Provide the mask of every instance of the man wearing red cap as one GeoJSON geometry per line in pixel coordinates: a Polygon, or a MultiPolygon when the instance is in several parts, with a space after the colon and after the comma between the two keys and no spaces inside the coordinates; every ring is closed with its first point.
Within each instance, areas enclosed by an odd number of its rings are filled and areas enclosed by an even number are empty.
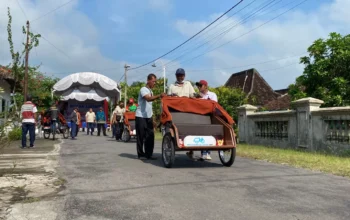
{"type": "Polygon", "coordinates": [[[126,111],[135,112],[136,112],[137,107],[138,105],[134,103],[134,99],[132,98],[129,99],[129,104],[126,108],[126,111]]]}
{"type": "MultiPolygon", "coordinates": [[[[199,82],[196,82],[196,85],[199,90],[200,94],[199,94],[201,99],[214,100],[212,101],[218,102],[217,95],[213,92],[209,91],[208,86],[208,82],[204,80],[200,80],[199,82]]],[[[205,160],[211,160],[210,151],[201,151],[201,158],[205,160]]],[[[188,156],[193,157],[193,151],[191,152],[187,152],[188,156]]]]}
{"type": "Polygon", "coordinates": [[[218,102],[217,95],[215,93],[208,90],[208,85],[207,81],[203,80],[198,81],[200,82],[196,82],[196,85],[200,92],[200,97],[203,99],[207,99],[212,100],[216,102],[218,102]]]}

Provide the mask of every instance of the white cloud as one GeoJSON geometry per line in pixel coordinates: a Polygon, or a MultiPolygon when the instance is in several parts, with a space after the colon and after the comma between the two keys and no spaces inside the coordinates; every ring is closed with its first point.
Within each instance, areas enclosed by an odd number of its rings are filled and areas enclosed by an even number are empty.
{"type": "MultiPolygon", "coordinates": [[[[41,71],[52,73],[56,73],[55,76],[60,77],[66,76],[71,72],[79,72],[103,69],[115,67],[113,71],[110,70],[102,73],[116,80],[123,72],[123,68],[124,62],[111,59],[102,55],[98,45],[98,41],[99,33],[97,29],[86,15],[76,9],[78,1],[74,1],[70,4],[68,4],[56,11],[36,21],[32,22],[30,27],[33,32],[42,34],[50,43],[41,38],[39,47],[31,51],[29,61],[31,65],[36,65],[42,63],[41,71]],[[52,43],[56,48],[49,44],[52,43]]],[[[26,39],[22,33],[22,27],[25,23],[27,19],[23,14],[16,1],[7,0],[4,4],[0,4],[0,29],[2,33],[6,33],[7,24],[8,20],[7,15],[7,7],[11,8],[13,40],[16,50],[23,50],[21,43],[26,39]]],[[[24,10],[29,20],[35,19],[68,1],[65,0],[50,0],[52,1],[43,0],[34,2],[25,0],[18,0],[24,10]]],[[[7,34],[2,34],[0,37],[0,45],[4,45],[0,51],[0,64],[8,64],[11,60],[7,39],[7,34]]]]}
{"type": "MultiPolygon", "coordinates": [[[[252,29],[264,23],[270,18],[282,12],[275,12],[275,14],[268,17],[265,16],[257,17],[244,24],[236,24],[240,17],[233,17],[228,19],[200,38],[206,42],[212,38],[217,42],[209,48],[214,48],[229,41],[233,42],[203,56],[207,59],[207,63],[211,63],[213,68],[222,68],[222,70],[217,70],[210,72],[206,72],[206,77],[211,80],[211,84],[220,85],[224,84],[230,74],[239,71],[250,68],[256,68],[274,89],[278,89],[286,87],[295,80],[297,76],[302,74],[303,66],[299,64],[291,65],[298,62],[299,58],[294,58],[248,67],[243,67],[230,70],[224,69],[229,67],[246,65],[263,61],[291,56],[306,52],[308,46],[310,46],[315,39],[327,37],[329,33],[333,31],[343,33],[350,28],[350,18],[347,14],[346,9],[350,7],[350,0],[334,0],[333,2],[319,7],[310,12],[305,12],[300,10],[294,10],[264,26],[255,30],[248,34],[244,34],[252,29]],[[237,26],[228,33],[220,37],[216,37],[211,33],[220,33],[230,27],[229,24],[237,26]],[[275,69],[283,66],[287,67],[274,71],[262,71],[264,70],[275,69]],[[221,77],[213,77],[212,74],[219,74],[221,77]]],[[[176,29],[185,36],[190,36],[192,35],[209,23],[209,21],[196,21],[178,20],[175,24],[176,29]]],[[[193,53],[182,60],[189,59],[197,54],[193,53]]],[[[219,16],[216,14],[211,17],[210,21],[219,16]]]]}
{"type": "Polygon", "coordinates": [[[148,2],[151,8],[154,9],[155,9],[164,13],[165,13],[169,12],[172,8],[173,7],[172,4],[171,0],[148,0],[148,2]]]}

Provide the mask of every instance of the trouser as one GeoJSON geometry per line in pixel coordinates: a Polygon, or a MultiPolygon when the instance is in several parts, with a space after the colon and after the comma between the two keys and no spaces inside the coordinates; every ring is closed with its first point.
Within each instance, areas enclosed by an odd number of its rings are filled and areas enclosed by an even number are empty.
{"type": "Polygon", "coordinates": [[[55,132],[56,134],[56,125],[57,121],[55,120],[51,120],[51,132],[54,133],[55,132]]]}
{"type": "Polygon", "coordinates": [[[98,134],[96,135],[100,136],[101,128],[103,131],[103,135],[106,136],[108,135],[106,135],[106,131],[105,124],[103,123],[98,123],[97,126],[98,130],[98,134]]]}
{"type": "Polygon", "coordinates": [[[143,156],[150,157],[153,155],[154,145],[154,136],[153,119],[151,118],[146,118],[136,117],[135,124],[136,128],[137,140],[137,150],[138,156],[143,156]],[[144,144],[145,151],[143,150],[143,146],[144,144]]]}
{"type": "Polygon", "coordinates": [[[76,129],[77,127],[76,122],[71,121],[71,137],[74,138],[76,137],[76,129]]]}
{"type": "Polygon", "coordinates": [[[115,124],[116,130],[116,134],[115,132],[116,138],[117,140],[121,139],[124,128],[124,124],[121,122],[119,122],[115,124]]]}
{"type": "Polygon", "coordinates": [[[117,129],[116,131],[117,127],[117,123],[113,123],[111,126],[112,130],[112,138],[116,136],[116,135],[117,129]]]}
{"type": "Polygon", "coordinates": [[[22,147],[26,147],[26,136],[29,130],[30,143],[30,147],[32,147],[34,146],[35,136],[35,123],[22,123],[22,147]]]}
{"type": "Polygon", "coordinates": [[[80,125],[76,124],[76,132],[75,136],[77,136],[79,131],[79,126],[80,125]]]}
{"type": "Polygon", "coordinates": [[[202,150],[201,153],[203,155],[210,155],[210,151],[208,150],[202,150]]]}
{"type": "Polygon", "coordinates": [[[93,134],[94,130],[94,123],[92,122],[88,122],[87,125],[87,134],[89,134],[90,129],[91,131],[91,136],[93,134]]]}

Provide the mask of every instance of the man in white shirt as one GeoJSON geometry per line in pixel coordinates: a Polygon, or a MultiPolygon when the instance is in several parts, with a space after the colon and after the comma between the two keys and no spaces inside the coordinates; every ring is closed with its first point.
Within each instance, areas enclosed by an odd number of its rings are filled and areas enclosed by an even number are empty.
{"type": "Polygon", "coordinates": [[[89,131],[91,132],[90,134],[93,135],[94,129],[94,124],[96,121],[96,116],[91,107],[87,113],[86,112],[85,118],[87,125],[87,135],[89,135],[89,131]]]}
{"type": "MultiPolygon", "coordinates": [[[[196,85],[199,90],[201,99],[205,99],[212,100],[216,102],[218,102],[217,96],[215,93],[208,90],[208,82],[204,80],[200,80],[199,82],[196,82],[196,85]]],[[[205,160],[211,160],[210,151],[201,151],[201,158],[205,160]]]]}
{"type": "Polygon", "coordinates": [[[113,137],[115,136],[117,141],[120,141],[122,136],[123,128],[123,115],[125,112],[126,111],[124,107],[124,102],[120,100],[119,105],[117,105],[113,113],[113,118],[111,122],[114,124],[115,128],[114,132],[113,137]]]}
{"type": "Polygon", "coordinates": [[[176,76],[176,81],[175,83],[170,85],[168,91],[167,95],[171,96],[172,95],[180,97],[193,97],[195,93],[195,91],[192,85],[189,81],[185,81],[185,70],[181,68],[178,68],[175,74],[176,76]]]}

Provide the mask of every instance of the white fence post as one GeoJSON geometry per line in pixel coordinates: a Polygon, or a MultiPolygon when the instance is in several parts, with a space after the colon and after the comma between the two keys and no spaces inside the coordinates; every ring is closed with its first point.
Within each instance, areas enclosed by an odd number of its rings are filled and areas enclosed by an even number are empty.
{"type": "Polygon", "coordinates": [[[297,122],[297,146],[301,148],[304,148],[313,149],[312,142],[313,133],[312,118],[311,111],[319,109],[319,108],[324,102],[321,100],[309,97],[297,100],[293,102],[292,102],[295,106],[296,107],[297,117],[296,116],[297,122]]]}
{"type": "Polygon", "coordinates": [[[258,108],[254,106],[247,104],[245,105],[243,105],[237,108],[238,110],[238,134],[239,142],[243,142],[248,143],[249,141],[249,128],[253,128],[250,125],[247,115],[254,114],[254,113],[258,108]]]}

